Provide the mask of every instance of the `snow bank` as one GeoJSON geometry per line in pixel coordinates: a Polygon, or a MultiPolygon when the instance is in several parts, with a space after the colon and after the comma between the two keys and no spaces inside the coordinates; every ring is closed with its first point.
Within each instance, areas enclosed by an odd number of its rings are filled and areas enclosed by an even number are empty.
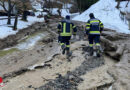
{"type": "MultiPolygon", "coordinates": [[[[61,9],[61,16],[65,17],[66,15],[70,15],[69,10],[67,9],[61,9]]],[[[58,11],[57,13],[58,8],[53,8],[52,10],[52,14],[55,15],[57,14],[58,16],[58,11]]]]}
{"type": "MultiPolygon", "coordinates": [[[[89,18],[89,13],[94,13],[96,18],[100,19],[104,24],[105,28],[109,28],[117,31],[118,32],[126,33],[130,33],[130,30],[128,30],[128,25],[123,22],[119,16],[120,12],[119,10],[115,8],[117,4],[118,3],[114,1],[116,0],[101,0],[97,2],[97,3],[93,5],[87,10],[80,15],[79,15],[72,19],[74,20],[83,21],[83,22],[87,22],[89,18]]],[[[124,5],[126,4],[122,4],[122,6],[124,5]]],[[[130,8],[129,6],[128,8],[130,8]]]]}
{"type": "MultiPolygon", "coordinates": [[[[72,13],[74,14],[70,13],[69,14],[69,9],[61,9],[61,16],[64,17],[67,15],[71,15],[69,16],[73,17],[77,15],[79,15],[79,13],[72,13]]],[[[52,14],[55,15],[57,14],[58,16],[58,11],[57,13],[58,8],[53,8],[52,10],[52,14]]]]}
{"type": "MultiPolygon", "coordinates": [[[[17,30],[15,31],[12,29],[12,27],[14,23],[14,19],[11,20],[12,25],[7,25],[6,23],[7,23],[7,19],[6,20],[0,20],[1,22],[0,22],[0,39],[7,37],[8,35],[16,34],[20,30],[24,28],[25,28],[32,24],[36,22],[43,22],[44,21],[44,18],[37,18],[37,15],[39,15],[40,12],[38,12],[36,13],[36,16],[33,17],[33,16],[28,16],[28,22],[24,22],[24,21],[20,20],[21,18],[19,18],[19,20],[18,20],[17,30]]],[[[5,18],[5,16],[0,18],[5,18]]],[[[7,18],[7,17],[6,18],[7,18]]]]}
{"type": "Polygon", "coordinates": [[[129,4],[128,1],[124,1],[120,3],[120,10],[124,12],[130,12],[130,1],[129,4]],[[126,6],[127,2],[128,4],[128,7],[126,7],[126,6]]]}

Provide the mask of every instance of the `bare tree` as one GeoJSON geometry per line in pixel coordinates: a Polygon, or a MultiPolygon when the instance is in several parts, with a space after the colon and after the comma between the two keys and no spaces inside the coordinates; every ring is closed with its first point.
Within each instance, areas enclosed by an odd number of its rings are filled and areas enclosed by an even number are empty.
{"type": "Polygon", "coordinates": [[[16,30],[17,29],[18,19],[18,14],[15,15],[15,20],[13,30],[16,30]]]}
{"type": "Polygon", "coordinates": [[[128,21],[129,31],[130,29],[130,12],[126,12],[126,18],[128,21]]]}
{"type": "Polygon", "coordinates": [[[119,9],[121,0],[118,0],[117,3],[116,8],[119,9]]]}
{"type": "Polygon", "coordinates": [[[125,17],[126,13],[120,10],[120,14],[119,15],[122,21],[125,21],[125,17]]]}
{"type": "Polygon", "coordinates": [[[15,1],[7,0],[8,1],[4,0],[0,0],[0,6],[2,6],[7,13],[8,15],[8,19],[7,24],[11,24],[11,13],[16,3],[15,1]],[[8,3],[8,9],[7,6],[4,4],[8,3]]]}
{"type": "Polygon", "coordinates": [[[128,3],[127,1],[126,7],[128,7],[128,5],[130,1],[130,0],[128,0],[128,3]]]}
{"type": "Polygon", "coordinates": [[[20,9],[18,10],[22,12],[22,20],[27,21],[27,15],[29,14],[28,10],[32,9],[32,7],[30,1],[31,0],[19,0],[19,5],[18,3],[17,8],[20,9]]]}

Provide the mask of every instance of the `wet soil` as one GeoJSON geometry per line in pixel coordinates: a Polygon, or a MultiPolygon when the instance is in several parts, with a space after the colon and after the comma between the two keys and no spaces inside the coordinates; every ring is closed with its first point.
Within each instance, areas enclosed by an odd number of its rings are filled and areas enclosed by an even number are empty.
{"type": "MultiPolygon", "coordinates": [[[[83,29],[82,25],[86,24],[85,23],[75,22],[76,26],[77,24],[80,31],[76,34],[78,34],[78,38],[74,40],[71,41],[71,50],[73,53],[71,57],[71,61],[69,63],[68,61],[66,57],[66,56],[61,54],[61,49],[58,42],[57,41],[57,36],[56,32],[57,24],[59,20],[52,20],[52,22],[47,25],[41,24],[39,23],[37,29],[35,32],[34,28],[37,28],[32,26],[35,33],[36,32],[40,30],[47,32],[48,34],[46,37],[41,40],[37,42],[35,46],[29,49],[25,50],[16,51],[9,53],[8,53],[0,58],[0,76],[4,77],[4,82],[5,86],[1,88],[3,89],[1,90],[111,90],[111,85],[115,82],[115,78],[111,75],[113,74],[108,73],[109,68],[113,66],[117,63],[119,62],[105,55],[105,52],[101,58],[89,56],[86,57],[87,52],[84,48],[89,45],[87,39],[83,38],[84,34],[82,30],[83,29]]],[[[104,37],[111,41],[117,45],[118,44],[125,43],[127,52],[129,52],[130,47],[129,42],[129,37],[130,35],[123,34],[119,34],[111,30],[105,29],[105,30],[102,35],[104,37]]],[[[28,33],[26,28],[25,33],[21,34],[17,34],[18,39],[11,38],[9,39],[15,40],[18,42],[17,43],[23,39],[27,34],[28,37],[28,33]]],[[[12,45],[8,45],[6,47],[10,46],[12,45]]]]}

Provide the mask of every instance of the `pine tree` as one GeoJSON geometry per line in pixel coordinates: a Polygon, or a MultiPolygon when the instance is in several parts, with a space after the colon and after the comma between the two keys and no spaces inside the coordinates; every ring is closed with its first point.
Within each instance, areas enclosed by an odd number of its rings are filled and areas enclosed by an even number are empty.
{"type": "Polygon", "coordinates": [[[74,0],[77,2],[78,6],[78,8],[80,12],[86,10],[87,9],[92,5],[98,1],[99,0],[74,0]]]}

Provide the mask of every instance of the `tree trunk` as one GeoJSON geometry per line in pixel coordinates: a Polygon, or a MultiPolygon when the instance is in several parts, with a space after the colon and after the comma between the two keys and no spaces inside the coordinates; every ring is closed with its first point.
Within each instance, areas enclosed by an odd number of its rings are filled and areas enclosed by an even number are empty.
{"type": "Polygon", "coordinates": [[[16,13],[15,20],[13,30],[16,30],[17,28],[18,19],[18,15],[16,13]]]}
{"type": "Polygon", "coordinates": [[[128,20],[128,21],[129,31],[130,29],[130,20],[128,20]]]}
{"type": "Polygon", "coordinates": [[[8,0],[8,20],[7,24],[11,24],[11,7],[12,9],[11,4],[11,0],[8,0]]]}
{"type": "Polygon", "coordinates": [[[81,0],[80,1],[80,15],[82,12],[82,7],[81,0]]]}
{"type": "Polygon", "coordinates": [[[130,0],[129,0],[127,4],[126,5],[127,8],[129,3],[130,0]]]}
{"type": "Polygon", "coordinates": [[[8,20],[7,24],[11,24],[11,12],[8,12],[8,20]]]}
{"type": "Polygon", "coordinates": [[[117,3],[117,4],[116,8],[119,9],[120,7],[120,2],[122,1],[119,0],[117,3]]]}
{"type": "Polygon", "coordinates": [[[24,11],[22,16],[22,20],[27,21],[27,17],[28,13],[27,11],[24,11]]]}

